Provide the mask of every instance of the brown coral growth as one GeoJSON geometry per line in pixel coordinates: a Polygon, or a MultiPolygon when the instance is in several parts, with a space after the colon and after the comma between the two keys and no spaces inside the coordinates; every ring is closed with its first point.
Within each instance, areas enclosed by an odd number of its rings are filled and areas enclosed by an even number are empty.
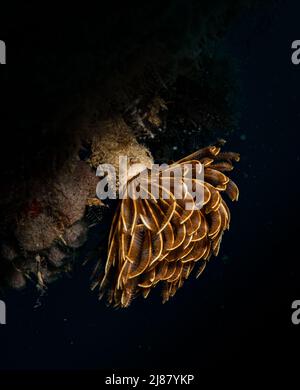
{"type": "MultiPolygon", "coordinates": [[[[162,173],[166,174],[168,168],[160,172],[157,186],[159,190],[159,198],[155,199],[151,195],[151,190],[147,187],[143,189],[149,192],[149,199],[138,198],[134,199],[128,198],[120,200],[111,228],[108,247],[108,256],[105,269],[105,273],[100,284],[100,297],[106,294],[108,299],[108,303],[116,307],[127,307],[136,295],[141,294],[146,298],[153,287],[161,284],[163,301],[167,301],[181,287],[196,265],[198,266],[197,277],[201,274],[211,256],[217,256],[224,231],[229,228],[230,218],[230,212],[222,194],[226,193],[232,201],[238,200],[239,191],[235,183],[222,172],[233,170],[232,161],[239,161],[239,154],[230,152],[221,152],[220,149],[224,142],[220,141],[218,145],[206,147],[175,163],[170,167],[179,167],[183,173],[187,163],[192,167],[192,175],[191,179],[194,184],[196,180],[195,170],[201,165],[204,170],[204,179],[201,183],[204,196],[201,208],[197,207],[194,186],[191,194],[173,176],[169,178],[171,185],[169,189],[163,188],[162,173]],[[179,199],[174,196],[175,187],[180,185],[185,192],[183,198],[179,199]],[[165,191],[169,191],[169,197],[162,196],[165,191]],[[188,202],[193,207],[186,207],[188,202]]],[[[134,183],[134,179],[128,182],[128,190],[134,183]]],[[[147,175],[151,174],[151,169],[147,169],[147,175]]]]}

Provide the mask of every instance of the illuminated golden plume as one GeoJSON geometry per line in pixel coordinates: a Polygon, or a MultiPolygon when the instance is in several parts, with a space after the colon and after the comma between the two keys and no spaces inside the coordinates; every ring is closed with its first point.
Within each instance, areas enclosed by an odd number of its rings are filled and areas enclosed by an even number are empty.
{"type": "MultiPolygon", "coordinates": [[[[144,190],[149,193],[149,199],[133,198],[120,199],[112,224],[109,237],[107,261],[104,275],[100,283],[100,297],[106,294],[109,304],[118,307],[127,307],[136,295],[142,294],[146,299],[151,289],[161,284],[164,303],[180,288],[196,266],[197,270],[197,277],[202,273],[211,255],[217,256],[224,231],[229,228],[230,220],[230,211],[222,196],[225,192],[232,201],[238,200],[239,192],[236,184],[223,173],[233,169],[232,161],[239,161],[239,154],[219,151],[225,141],[220,141],[217,145],[204,148],[171,165],[171,168],[180,168],[185,176],[185,166],[190,166],[192,171],[191,179],[193,191],[197,180],[195,173],[201,163],[204,170],[204,179],[199,183],[203,192],[202,208],[196,207],[195,200],[195,193],[191,194],[182,183],[182,179],[168,175],[171,184],[168,189],[164,187],[163,176],[167,178],[170,168],[161,169],[157,185],[159,192],[159,199],[152,196],[150,187],[145,185],[144,190]],[[174,196],[175,186],[182,188],[184,193],[182,199],[178,199],[174,196]],[[167,191],[169,196],[163,196],[167,191]],[[188,203],[193,207],[186,207],[188,203]]],[[[135,184],[133,179],[128,182],[128,189],[135,184]]],[[[147,169],[147,176],[151,175],[151,169],[147,169]]],[[[143,186],[142,180],[139,187],[143,186]]]]}

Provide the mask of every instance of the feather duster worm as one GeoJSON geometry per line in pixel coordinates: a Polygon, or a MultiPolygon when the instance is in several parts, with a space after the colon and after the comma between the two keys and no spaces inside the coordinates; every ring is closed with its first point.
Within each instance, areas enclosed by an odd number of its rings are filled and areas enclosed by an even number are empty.
{"type": "MultiPolygon", "coordinates": [[[[161,169],[158,175],[157,186],[159,193],[159,197],[155,198],[146,182],[141,179],[138,190],[144,189],[149,195],[148,199],[130,197],[120,200],[113,221],[109,237],[107,262],[104,275],[100,284],[100,296],[107,295],[108,303],[116,307],[127,307],[133,298],[140,293],[146,298],[151,290],[157,285],[162,285],[162,297],[164,302],[174,295],[191,273],[195,266],[197,267],[197,277],[202,273],[208,261],[212,255],[217,256],[224,231],[229,228],[230,220],[230,212],[222,194],[226,193],[233,202],[238,199],[239,192],[236,184],[223,173],[233,169],[232,161],[239,161],[239,154],[230,152],[219,152],[224,141],[220,141],[217,145],[204,148],[170,166],[180,168],[184,177],[186,166],[191,167],[192,173],[191,179],[193,190],[197,181],[195,173],[199,165],[204,169],[204,180],[197,184],[202,185],[203,195],[202,208],[196,207],[195,193],[191,194],[179,179],[167,174],[169,168],[161,169]],[[176,186],[182,188],[183,194],[181,200],[174,196],[176,186]],[[164,188],[163,176],[169,178],[170,188],[164,188]],[[187,208],[187,202],[193,206],[187,208]],[[167,191],[169,196],[163,196],[167,191]]],[[[127,182],[127,190],[136,185],[134,178],[127,182]]],[[[151,174],[151,169],[146,169],[146,178],[151,174]]]]}

